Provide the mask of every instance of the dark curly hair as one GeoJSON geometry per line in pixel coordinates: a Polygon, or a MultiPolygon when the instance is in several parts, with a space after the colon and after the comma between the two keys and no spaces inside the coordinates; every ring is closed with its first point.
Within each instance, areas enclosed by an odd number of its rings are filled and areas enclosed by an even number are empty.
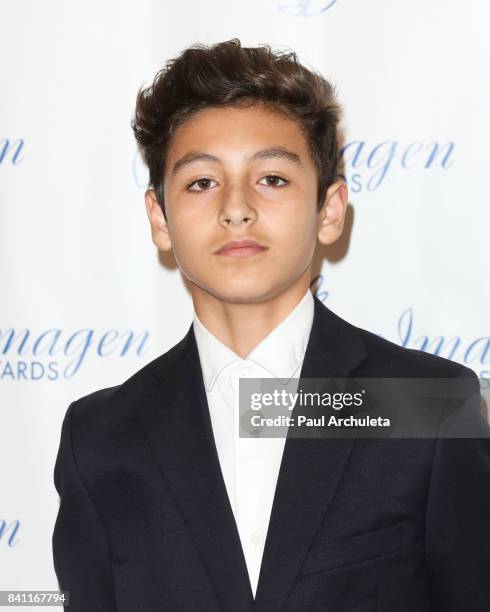
{"type": "Polygon", "coordinates": [[[186,49],[177,57],[168,61],[164,68],[157,73],[151,85],[138,91],[134,116],[131,125],[141,152],[149,171],[149,186],[155,190],[158,201],[164,214],[163,179],[166,155],[173,135],[178,127],[194,113],[202,108],[262,104],[298,122],[304,133],[318,174],[317,207],[320,211],[327,188],[338,178],[339,148],[337,133],[340,111],[333,86],[317,72],[313,72],[302,65],[293,51],[272,51],[268,45],[250,48],[242,47],[238,38],[211,45],[196,44],[186,49]]]}

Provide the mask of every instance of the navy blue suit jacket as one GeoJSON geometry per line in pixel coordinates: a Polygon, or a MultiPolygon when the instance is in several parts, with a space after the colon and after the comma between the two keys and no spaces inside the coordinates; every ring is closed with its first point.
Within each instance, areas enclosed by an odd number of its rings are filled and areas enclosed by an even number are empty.
{"type": "MultiPolygon", "coordinates": [[[[192,324],[184,338],[167,352],[147,365],[122,384],[95,392],[71,403],[64,418],[54,477],[61,501],[53,535],[54,565],[61,589],[70,591],[70,612],[243,612],[316,611],[347,612],[488,612],[490,608],[490,440],[484,437],[472,439],[286,439],[255,601],[253,597],[240,541],[217,456],[192,324]]],[[[341,320],[315,297],[314,320],[300,377],[399,377],[468,378],[474,391],[479,381],[468,368],[429,354],[403,348],[341,320]]]]}

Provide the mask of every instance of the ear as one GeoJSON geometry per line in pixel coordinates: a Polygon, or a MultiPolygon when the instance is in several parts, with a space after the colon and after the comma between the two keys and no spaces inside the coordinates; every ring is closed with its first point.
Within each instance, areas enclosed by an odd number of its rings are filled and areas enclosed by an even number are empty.
{"type": "Polygon", "coordinates": [[[170,251],[172,247],[167,221],[164,216],[161,208],[158,202],[155,191],[152,188],[145,191],[145,205],[151,228],[152,240],[159,250],[164,251],[170,251]]]}
{"type": "Polygon", "coordinates": [[[318,233],[318,240],[323,244],[327,245],[336,241],[340,236],[342,232],[348,203],[348,189],[345,181],[339,180],[332,184],[327,190],[322,207],[319,213],[320,217],[320,223],[318,233]]]}

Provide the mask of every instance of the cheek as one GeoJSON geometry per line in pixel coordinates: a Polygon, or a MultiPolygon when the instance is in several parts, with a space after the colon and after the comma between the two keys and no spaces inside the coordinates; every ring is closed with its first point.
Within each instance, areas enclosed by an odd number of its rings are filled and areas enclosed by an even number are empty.
{"type": "Polygon", "coordinates": [[[315,213],[305,215],[304,210],[290,210],[284,211],[271,220],[270,226],[272,235],[276,236],[279,241],[284,245],[289,247],[293,246],[297,249],[303,250],[309,250],[312,245],[315,241],[317,231],[316,228],[317,222],[315,213]]]}
{"type": "Polygon", "coordinates": [[[211,241],[206,239],[203,224],[196,223],[194,220],[187,222],[179,218],[179,222],[174,224],[171,228],[171,232],[174,255],[179,266],[187,270],[196,270],[208,265],[208,262],[211,241]]]}

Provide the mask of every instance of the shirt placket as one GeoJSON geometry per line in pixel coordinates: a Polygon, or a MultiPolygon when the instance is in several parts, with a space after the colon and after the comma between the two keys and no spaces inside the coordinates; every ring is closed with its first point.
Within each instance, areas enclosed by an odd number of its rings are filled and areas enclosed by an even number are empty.
{"type": "Polygon", "coordinates": [[[265,533],[263,523],[263,513],[262,502],[265,498],[266,493],[263,489],[264,481],[261,477],[261,469],[267,469],[267,465],[263,458],[263,440],[252,438],[239,438],[239,378],[261,377],[261,373],[253,363],[236,369],[234,380],[234,410],[235,422],[234,437],[235,441],[237,521],[244,554],[246,558],[249,574],[253,590],[255,592],[265,541],[265,533]]]}

